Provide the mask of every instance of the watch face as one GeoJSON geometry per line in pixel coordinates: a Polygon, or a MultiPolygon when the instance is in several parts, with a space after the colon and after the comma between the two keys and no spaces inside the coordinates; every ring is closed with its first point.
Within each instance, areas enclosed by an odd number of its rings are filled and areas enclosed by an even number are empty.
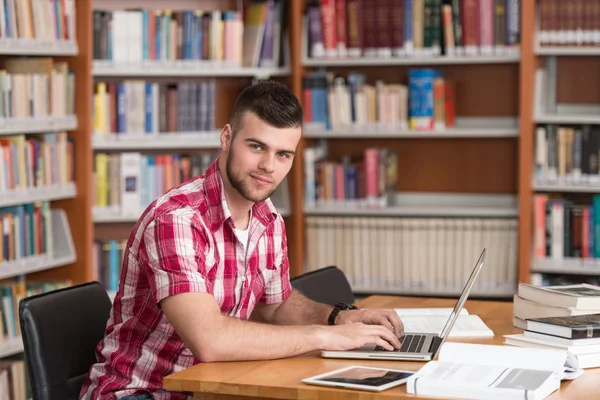
{"type": "Polygon", "coordinates": [[[349,310],[356,309],[356,307],[350,304],[343,303],[339,303],[335,305],[337,306],[343,310],[349,310]]]}

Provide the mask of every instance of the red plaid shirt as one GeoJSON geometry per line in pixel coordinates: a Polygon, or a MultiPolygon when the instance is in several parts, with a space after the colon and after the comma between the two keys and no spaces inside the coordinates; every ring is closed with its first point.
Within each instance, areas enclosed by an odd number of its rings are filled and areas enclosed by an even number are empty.
{"type": "Polygon", "coordinates": [[[243,244],[237,239],[225,196],[218,165],[215,161],[206,173],[171,190],[156,200],[148,207],[135,226],[126,246],[118,290],[107,326],[105,337],[96,348],[97,363],[93,365],[81,391],[80,399],[115,399],[127,395],[148,392],[157,400],[191,399],[190,393],[161,390],[163,377],[191,366],[199,362],[185,346],[158,305],[163,298],[185,292],[207,292],[212,294],[220,306],[223,315],[248,319],[258,301],[269,303],[279,303],[286,299],[291,291],[284,222],[270,200],[254,204],[249,228],[247,256],[243,244]]]}

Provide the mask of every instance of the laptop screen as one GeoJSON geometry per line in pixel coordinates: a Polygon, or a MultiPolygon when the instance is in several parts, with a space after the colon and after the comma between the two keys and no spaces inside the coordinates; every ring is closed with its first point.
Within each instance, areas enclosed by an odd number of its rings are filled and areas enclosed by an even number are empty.
{"type": "MultiPolygon", "coordinates": [[[[446,323],[440,335],[443,343],[449,334],[459,315],[468,297],[474,283],[483,265],[485,257],[486,249],[484,248],[460,296],[451,313],[449,318],[446,323]]],[[[441,343],[439,348],[437,349],[441,348],[441,343]]]]}

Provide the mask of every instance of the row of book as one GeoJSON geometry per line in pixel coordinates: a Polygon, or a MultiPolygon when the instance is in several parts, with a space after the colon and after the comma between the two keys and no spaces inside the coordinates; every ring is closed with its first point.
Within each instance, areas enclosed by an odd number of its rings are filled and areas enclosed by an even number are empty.
{"type": "Polygon", "coordinates": [[[520,0],[320,0],[310,1],[305,20],[308,42],[308,56],[315,58],[379,57],[384,58],[417,56],[462,55],[468,56],[518,53],[520,42],[520,0]]]}
{"type": "Polygon", "coordinates": [[[119,82],[99,82],[95,84],[93,113],[94,131],[96,135],[103,136],[115,134],[120,135],[136,135],[163,132],[209,131],[215,128],[215,100],[216,92],[214,80],[198,81],[184,80],[176,82],[157,82],[142,80],[126,80],[119,82]]]}
{"type": "Polygon", "coordinates": [[[600,26],[598,22],[600,19],[600,0],[583,0],[579,1],[571,0],[539,0],[539,30],[537,34],[538,43],[542,46],[596,46],[600,45],[600,26]]]}
{"type": "Polygon", "coordinates": [[[575,274],[566,274],[561,271],[561,273],[543,272],[535,272],[530,275],[530,283],[539,286],[545,286],[568,285],[586,283],[591,285],[600,286],[600,277],[596,274],[589,275],[575,274]]]}
{"type": "Polygon", "coordinates": [[[28,374],[25,363],[20,354],[9,358],[3,358],[0,362],[0,399],[15,400],[19,399],[23,400],[31,398],[31,388],[29,382],[28,374]]]}
{"type": "Polygon", "coordinates": [[[65,184],[74,180],[75,169],[73,164],[74,156],[74,141],[68,138],[66,132],[58,132],[35,135],[17,135],[0,137],[0,194],[14,191],[65,184]]]}
{"type": "Polygon", "coordinates": [[[3,67],[0,71],[0,118],[27,118],[62,117],[75,114],[75,75],[69,70],[66,62],[55,61],[51,58],[22,58],[16,59],[12,58],[6,60],[3,67]]]}
{"type": "Polygon", "coordinates": [[[206,151],[194,154],[142,154],[138,152],[107,153],[96,153],[94,160],[95,165],[94,176],[94,208],[96,215],[102,215],[139,217],[144,209],[154,200],[171,188],[194,177],[203,173],[217,157],[217,153],[213,151],[206,151]]]}
{"type": "Polygon", "coordinates": [[[404,218],[340,217],[312,216],[306,217],[307,243],[307,264],[310,271],[334,264],[344,272],[354,290],[394,293],[413,292],[449,294],[460,293],[483,248],[487,247],[486,264],[473,288],[472,295],[514,293],[517,267],[517,223],[516,219],[484,218],[404,218]]]}
{"type": "Polygon", "coordinates": [[[535,159],[535,178],[538,183],[552,183],[566,185],[572,184],[596,186],[600,187],[600,165],[599,161],[600,145],[600,126],[587,124],[571,126],[548,124],[542,126],[538,126],[536,130],[535,159]]]}
{"type": "Polygon", "coordinates": [[[579,368],[591,368],[600,367],[600,287],[583,283],[568,285],[538,286],[519,282],[517,293],[514,297],[513,308],[513,321],[515,326],[525,330],[522,334],[505,335],[505,344],[513,346],[560,349],[567,350],[578,358],[579,368]]]}
{"type": "Polygon", "coordinates": [[[395,193],[397,184],[397,168],[398,162],[397,155],[392,149],[369,147],[359,157],[343,156],[339,163],[327,160],[327,148],[322,147],[308,147],[304,149],[305,205],[310,207],[315,206],[333,205],[337,206],[350,205],[369,208],[378,208],[390,206],[390,198],[395,193]]]}
{"type": "Polygon", "coordinates": [[[145,61],[169,62],[182,60],[187,61],[214,61],[233,66],[264,67],[271,67],[279,65],[281,56],[284,0],[269,0],[249,3],[243,12],[239,10],[215,10],[211,11],[191,10],[151,9],[106,11],[108,10],[94,10],[93,15],[94,23],[93,56],[95,60],[110,60],[117,64],[141,64],[145,61]]]}
{"type": "Polygon", "coordinates": [[[10,39],[34,39],[46,41],[59,40],[76,40],[76,0],[0,0],[0,37],[10,39]]]}
{"type": "Polygon", "coordinates": [[[600,225],[600,195],[593,195],[590,203],[549,196],[544,194],[536,194],[534,198],[534,251],[536,258],[551,258],[555,259],[570,258],[578,258],[587,259],[600,258],[600,237],[597,233],[600,225]]]}
{"type": "Polygon", "coordinates": [[[0,208],[0,230],[1,234],[0,247],[0,270],[3,262],[20,260],[33,256],[47,254],[51,254],[53,249],[52,224],[50,205],[46,200],[41,202],[30,203],[14,206],[0,208]]]}
{"type": "Polygon", "coordinates": [[[440,130],[453,127],[456,119],[454,83],[444,78],[440,70],[422,68],[409,70],[408,84],[388,83],[378,79],[374,84],[368,83],[365,74],[351,71],[346,77],[327,72],[316,72],[305,75],[303,79],[303,102],[305,106],[304,121],[309,124],[314,124],[333,130],[354,127],[370,127],[374,129],[411,129],[423,131],[440,130]]]}
{"type": "Polygon", "coordinates": [[[93,262],[92,271],[92,280],[98,281],[105,287],[107,291],[115,291],[118,289],[123,259],[123,256],[127,241],[126,239],[122,240],[110,239],[112,240],[94,240],[92,247],[92,258],[93,262]]]}
{"type": "Polygon", "coordinates": [[[0,345],[7,340],[17,338],[21,336],[20,326],[18,320],[18,313],[19,301],[23,298],[70,286],[73,284],[70,280],[44,281],[25,280],[22,276],[9,281],[3,281],[0,285],[0,345]]]}

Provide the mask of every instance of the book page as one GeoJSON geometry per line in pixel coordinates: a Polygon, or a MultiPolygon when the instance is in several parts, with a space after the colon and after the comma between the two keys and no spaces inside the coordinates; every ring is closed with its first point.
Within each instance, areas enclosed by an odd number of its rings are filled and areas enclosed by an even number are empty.
{"type": "Polygon", "coordinates": [[[531,348],[463,343],[447,342],[442,345],[439,356],[439,361],[456,362],[469,364],[494,366],[552,371],[562,379],[574,379],[583,373],[578,364],[576,357],[572,354],[565,350],[555,349],[531,348]]]}
{"type": "MultiPolygon", "coordinates": [[[[418,380],[422,378],[426,381],[426,385],[431,388],[437,386],[441,389],[450,385],[454,387],[463,386],[473,389],[486,389],[493,388],[527,390],[536,391],[550,379],[555,380],[555,388],[559,386],[558,378],[550,371],[522,369],[518,368],[507,368],[499,366],[476,365],[470,364],[439,361],[430,361],[411,380],[416,380],[416,394],[420,393],[418,380]]],[[[408,389],[414,385],[407,385],[408,389]]],[[[408,393],[415,393],[409,390],[408,393]]]]}
{"type": "Polygon", "coordinates": [[[552,375],[552,371],[547,371],[516,369],[508,369],[504,367],[496,366],[478,365],[438,361],[431,361],[427,369],[423,369],[422,374],[429,379],[469,385],[470,386],[490,387],[499,386],[506,388],[514,388],[534,390],[546,381],[546,379],[552,375]],[[520,378],[513,382],[507,382],[507,378],[514,377],[517,375],[528,379],[522,379],[520,378]]]}
{"type": "MultiPolygon", "coordinates": [[[[441,315],[449,317],[450,313],[452,312],[453,308],[395,308],[396,313],[401,317],[403,316],[416,315],[441,315]]],[[[460,315],[469,315],[467,308],[462,308],[460,315]]]]}
{"type": "MultiPolygon", "coordinates": [[[[448,319],[448,316],[432,315],[402,315],[400,317],[404,325],[404,331],[408,333],[431,333],[440,334],[448,319]]],[[[453,327],[450,333],[449,337],[493,337],[494,334],[477,315],[460,315],[453,327]]]]}

